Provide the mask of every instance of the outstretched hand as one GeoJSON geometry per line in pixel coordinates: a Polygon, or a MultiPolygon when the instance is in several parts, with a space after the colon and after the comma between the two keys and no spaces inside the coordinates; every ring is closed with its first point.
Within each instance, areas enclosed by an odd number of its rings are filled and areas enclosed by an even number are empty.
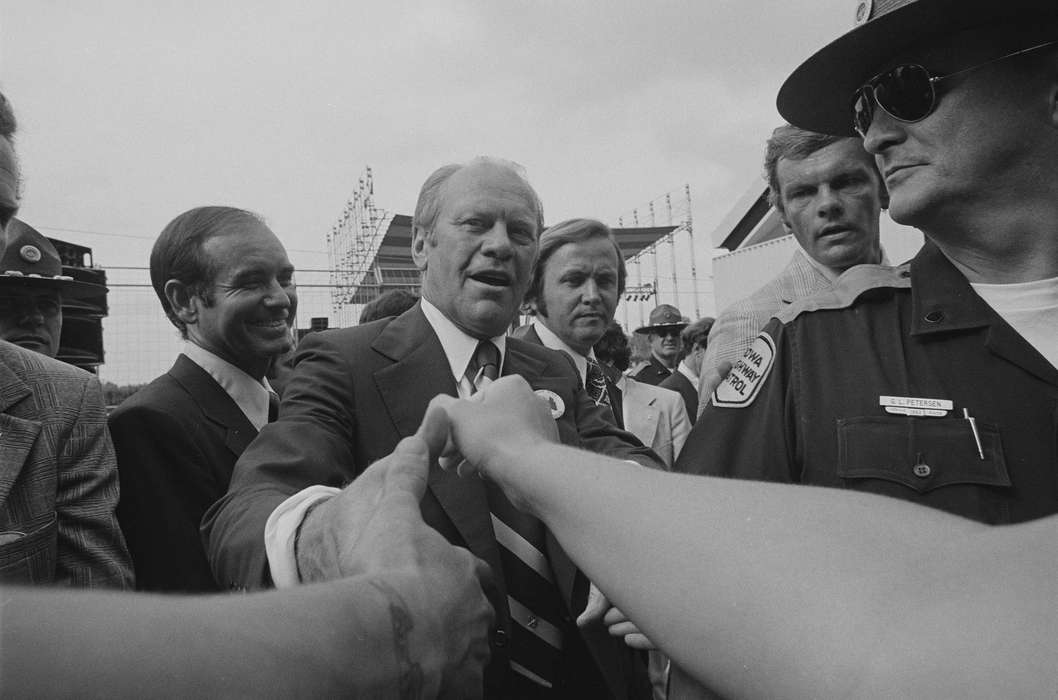
{"type": "Polygon", "coordinates": [[[518,485],[519,475],[513,467],[512,456],[522,454],[543,442],[558,442],[558,429],[545,401],[533,393],[529,384],[521,376],[513,375],[500,378],[474,395],[471,399],[461,400],[441,394],[432,400],[417,434],[429,447],[431,454],[436,455],[443,468],[456,470],[461,476],[476,473],[498,483],[515,506],[524,509],[525,502],[518,485]]]}

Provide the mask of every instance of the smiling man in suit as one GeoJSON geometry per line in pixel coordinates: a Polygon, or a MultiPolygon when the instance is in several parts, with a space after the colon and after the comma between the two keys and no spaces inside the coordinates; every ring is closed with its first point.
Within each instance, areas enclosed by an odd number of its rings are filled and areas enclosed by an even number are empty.
{"type": "MultiPolygon", "coordinates": [[[[441,167],[424,182],[413,219],[412,257],[423,274],[422,301],[403,314],[352,328],[314,333],[299,346],[296,367],[285,390],[280,420],[265,428],[238,462],[228,494],[210,510],[203,522],[213,568],[223,583],[251,588],[333,578],[355,573],[356,536],[361,524],[357,477],[374,461],[390,454],[401,438],[416,432],[430,400],[438,394],[468,397],[498,375],[521,374],[550,405],[564,443],[655,465],[655,457],[630,435],[617,429],[585,392],[568,356],[505,335],[527,288],[543,220],[541,201],[516,165],[490,158],[478,158],[466,164],[441,167]]],[[[496,612],[496,624],[490,635],[492,659],[484,675],[483,696],[497,698],[581,697],[624,698],[642,696],[645,681],[621,641],[610,638],[601,623],[579,631],[571,622],[584,605],[588,583],[537,520],[523,518],[487,481],[468,484],[433,463],[421,507],[425,521],[454,543],[465,547],[488,563],[495,577],[484,589],[496,612]]],[[[419,624],[419,620],[395,620],[395,624],[419,624]]]]}
{"type": "Polygon", "coordinates": [[[125,401],[108,419],[120,466],[121,492],[118,515],[132,554],[140,590],[196,592],[217,590],[199,535],[199,523],[208,506],[225,494],[235,461],[273,413],[277,403],[264,376],[270,361],[291,349],[291,329],[297,301],[291,264],[281,243],[257,215],[234,207],[198,207],[180,215],[167,225],[153,247],[150,261],[152,283],[166,313],[186,342],[171,369],[125,401]]]}

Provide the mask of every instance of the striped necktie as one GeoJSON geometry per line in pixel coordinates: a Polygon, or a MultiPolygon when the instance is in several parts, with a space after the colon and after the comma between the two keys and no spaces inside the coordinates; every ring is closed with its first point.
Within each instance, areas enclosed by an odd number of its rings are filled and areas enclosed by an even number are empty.
{"type": "Polygon", "coordinates": [[[615,415],[611,404],[605,375],[600,365],[595,359],[588,357],[587,361],[586,384],[586,391],[597,406],[605,406],[609,411],[612,418],[615,415]]]}
{"type": "MultiPolygon", "coordinates": [[[[510,663],[511,669],[541,688],[552,688],[557,675],[563,644],[561,626],[564,615],[561,601],[545,551],[545,528],[539,520],[516,509],[494,484],[487,482],[486,489],[495,537],[499,545],[511,620],[510,663]]],[[[465,373],[474,393],[499,376],[500,351],[491,342],[483,340],[478,345],[465,373]]]]}

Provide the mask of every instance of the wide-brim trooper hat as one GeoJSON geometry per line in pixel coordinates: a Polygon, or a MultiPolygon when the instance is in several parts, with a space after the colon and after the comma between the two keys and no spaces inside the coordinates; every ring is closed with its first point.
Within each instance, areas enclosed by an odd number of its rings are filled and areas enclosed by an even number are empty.
{"type": "Polygon", "coordinates": [[[58,289],[64,298],[80,299],[106,294],[107,288],[102,285],[79,281],[69,276],[63,275],[61,259],[54,245],[32,227],[17,219],[12,219],[0,238],[0,289],[14,285],[43,289],[58,289]]]}
{"type": "Polygon", "coordinates": [[[906,48],[934,36],[950,34],[971,28],[1037,17],[1058,19],[1058,0],[872,0],[858,0],[855,4],[855,28],[806,59],[787,79],[780,88],[777,99],[778,111],[788,122],[803,129],[834,135],[855,136],[852,113],[853,92],[876,74],[882,65],[906,48]]]}
{"type": "Polygon", "coordinates": [[[667,304],[661,304],[650,312],[648,325],[638,328],[635,332],[644,334],[670,328],[682,329],[688,325],[688,321],[684,319],[679,310],[674,306],[667,304]]]}

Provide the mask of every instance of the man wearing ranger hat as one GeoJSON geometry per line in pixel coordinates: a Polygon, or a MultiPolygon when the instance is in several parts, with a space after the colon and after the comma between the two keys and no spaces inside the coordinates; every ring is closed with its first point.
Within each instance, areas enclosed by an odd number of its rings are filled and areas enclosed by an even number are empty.
{"type": "Polygon", "coordinates": [[[868,265],[853,269],[830,291],[795,304],[773,319],[713,395],[713,401],[689,439],[678,465],[690,471],[850,488],[895,496],[993,524],[1024,521],[1058,512],[1055,482],[1058,368],[1058,3],[1023,0],[881,0],[857,3],[858,26],[805,61],[784,83],[778,97],[779,111],[793,124],[812,131],[862,136],[866,150],[875,156],[889,193],[892,219],[923,230],[928,242],[909,264],[896,268],[868,265]]]}
{"type": "Polygon", "coordinates": [[[661,304],[651,311],[648,324],[635,330],[636,334],[646,334],[649,338],[651,353],[649,361],[632,376],[635,380],[656,386],[671,376],[680,359],[680,353],[682,346],[680,335],[688,323],[677,308],[669,304],[661,304]]]}
{"type": "Polygon", "coordinates": [[[75,280],[62,274],[62,264],[57,251],[51,242],[33,228],[18,219],[13,219],[0,238],[0,339],[55,358],[59,348],[62,319],[62,305],[64,300],[99,296],[107,293],[104,286],[75,280]]]}

